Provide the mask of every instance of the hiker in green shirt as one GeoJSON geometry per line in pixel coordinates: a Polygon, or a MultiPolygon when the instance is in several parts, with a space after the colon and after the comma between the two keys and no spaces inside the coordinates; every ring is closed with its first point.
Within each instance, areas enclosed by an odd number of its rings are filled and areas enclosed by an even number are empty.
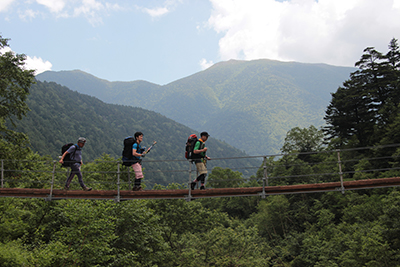
{"type": "Polygon", "coordinates": [[[191,188],[193,191],[198,181],[200,181],[201,185],[200,189],[205,191],[205,180],[207,173],[206,160],[211,160],[209,159],[211,158],[206,155],[207,148],[204,143],[206,142],[209,136],[208,132],[203,132],[200,134],[200,138],[196,143],[193,150],[193,154],[192,158],[193,158],[199,175],[191,184],[191,188]]]}

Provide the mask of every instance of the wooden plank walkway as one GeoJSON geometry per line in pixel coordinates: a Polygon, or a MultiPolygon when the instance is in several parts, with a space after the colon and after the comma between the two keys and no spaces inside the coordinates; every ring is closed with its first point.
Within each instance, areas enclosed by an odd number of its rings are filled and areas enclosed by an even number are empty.
{"type": "Polygon", "coordinates": [[[71,199],[112,199],[117,202],[125,200],[140,199],[182,199],[191,200],[201,198],[220,197],[263,196],[282,194],[313,193],[321,192],[336,191],[343,192],[346,190],[352,190],[367,189],[387,187],[400,186],[400,177],[393,178],[386,178],[350,181],[345,181],[342,188],[340,182],[323,183],[313,184],[306,184],[282,186],[267,186],[264,191],[262,187],[236,188],[221,188],[202,190],[190,190],[186,189],[172,190],[152,190],[134,191],[122,190],[118,192],[118,190],[95,190],[89,191],[77,190],[43,189],[21,188],[0,188],[0,197],[38,198],[42,198],[48,200],[71,199]]]}

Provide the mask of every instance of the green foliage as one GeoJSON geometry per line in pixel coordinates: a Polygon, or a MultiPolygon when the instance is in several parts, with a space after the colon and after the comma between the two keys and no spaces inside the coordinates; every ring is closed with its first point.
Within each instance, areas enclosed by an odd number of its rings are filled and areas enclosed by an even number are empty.
{"type": "Polygon", "coordinates": [[[217,227],[201,235],[187,234],[183,240],[181,247],[184,247],[179,255],[180,262],[186,262],[178,266],[193,266],[194,261],[196,266],[223,266],[227,267],[232,266],[270,266],[269,246],[257,235],[257,230],[254,228],[247,229],[241,225],[237,227],[217,227]],[[196,243],[196,247],[193,247],[192,242],[196,243]]]}
{"type": "Polygon", "coordinates": [[[385,55],[377,51],[372,47],[366,48],[360,60],[355,64],[359,69],[354,72],[350,75],[350,79],[343,83],[343,87],[339,87],[336,93],[332,94],[332,99],[330,104],[327,109],[325,119],[328,125],[324,128],[329,138],[337,138],[340,140],[339,145],[358,146],[372,146],[379,142],[382,138],[382,134],[395,120],[399,112],[399,98],[400,60],[400,52],[397,39],[393,38],[390,43],[388,52],[385,55]]]}
{"type": "Polygon", "coordinates": [[[228,168],[224,169],[220,167],[214,167],[207,180],[207,186],[209,186],[213,188],[225,188],[236,187],[240,187],[244,184],[244,180],[241,173],[237,171],[233,171],[229,169],[228,168]]]}
{"type": "Polygon", "coordinates": [[[11,241],[13,242],[4,243],[0,243],[0,266],[9,267],[19,267],[26,266],[28,265],[28,261],[29,253],[25,251],[19,241],[11,241]]]}
{"type": "MultiPolygon", "coordinates": [[[[295,153],[293,152],[303,153],[316,152],[321,150],[323,143],[323,131],[318,129],[312,125],[308,128],[302,128],[296,127],[292,129],[287,133],[283,146],[281,150],[284,153],[295,153]]],[[[299,156],[302,160],[307,161],[310,156],[306,154],[300,155],[299,156]]]]}
{"type": "Polygon", "coordinates": [[[11,119],[12,121],[12,116],[16,116],[20,120],[29,110],[28,106],[25,101],[29,92],[29,88],[34,82],[34,70],[24,70],[25,64],[26,56],[22,54],[16,54],[11,51],[3,52],[5,47],[8,47],[8,39],[3,38],[0,34],[0,109],[0,117],[3,126],[4,121],[2,120],[11,119]]]}
{"type": "Polygon", "coordinates": [[[13,51],[7,51],[9,39],[5,39],[0,34],[0,159],[7,159],[24,158],[26,152],[29,152],[27,136],[23,133],[16,132],[7,127],[7,122],[15,125],[14,119],[21,120],[26,115],[29,110],[26,100],[29,93],[30,86],[35,82],[34,75],[34,70],[25,70],[25,64],[26,56],[23,54],[15,54],[13,51]]]}

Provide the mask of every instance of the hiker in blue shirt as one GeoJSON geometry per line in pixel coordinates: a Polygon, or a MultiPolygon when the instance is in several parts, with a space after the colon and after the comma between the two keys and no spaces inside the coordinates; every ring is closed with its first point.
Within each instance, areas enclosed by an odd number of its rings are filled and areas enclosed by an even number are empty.
{"type": "Polygon", "coordinates": [[[71,172],[68,178],[67,178],[64,190],[68,190],[71,182],[74,176],[77,175],[79,183],[83,189],[83,190],[88,191],[92,190],[92,188],[86,187],[83,181],[83,179],[81,171],[81,165],[83,164],[82,159],[82,149],[86,142],[86,138],[80,137],[76,145],[72,145],[62,156],[59,162],[62,164],[64,163],[64,159],[67,154],[71,154],[71,160],[73,161],[71,165],[70,164],[71,170],[71,172]]]}
{"type": "Polygon", "coordinates": [[[141,184],[141,180],[143,177],[141,157],[143,156],[144,152],[140,144],[143,140],[143,133],[141,132],[137,132],[133,135],[136,141],[133,145],[132,148],[132,153],[135,163],[131,165],[135,173],[135,184],[133,189],[131,190],[138,191],[142,190],[141,184]]]}

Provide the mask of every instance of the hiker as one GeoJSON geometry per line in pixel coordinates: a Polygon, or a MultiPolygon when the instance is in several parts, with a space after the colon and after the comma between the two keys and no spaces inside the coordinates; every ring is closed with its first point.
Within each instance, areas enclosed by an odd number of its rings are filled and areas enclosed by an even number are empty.
{"type": "Polygon", "coordinates": [[[83,189],[83,190],[88,191],[92,190],[92,188],[86,187],[83,181],[81,170],[81,165],[83,164],[82,159],[82,149],[86,142],[86,139],[80,136],[76,145],[71,145],[68,149],[61,157],[60,161],[58,161],[62,164],[64,163],[64,159],[67,154],[71,154],[71,161],[74,161],[70,164],[71,170],[71,172],[68,178],[67,178],[64,190],[68,190],[71,182],[74,176],[77,175],[79,183],[83,189]]]}
{"type": "Polygon", "coordinates": [[[143,133],[141,132],[136,132],[134,135],[135,141],[132,147],[132,153],[134,162],[132,165],[132,167],[135,173],[135,181],[134,186],[132,190],[134,191],[138,191],[142,190],[141,184],[141,180],[144,176],[143,177],[142,166],[142,162],[141,158],[144,154],[144,148],[143,150],[140,144],[143,140],[143,133]]]}
{"type": "Polygon", "coordinates": [[[204,143],[208,140],[209,135],[207,132],[202,132],[200,135],[200,139],[195,143],[193,151],[192,159],[194,159],[198,175],[199,175],[191,184],[191,188],[193,191],[198,181],[200,181],[201,185],[200,190],[205,190],[205,180],[207,173],[206,160],[210,160],[210,157],[206,156],[207,146],[206,148],[204,143]]]}

